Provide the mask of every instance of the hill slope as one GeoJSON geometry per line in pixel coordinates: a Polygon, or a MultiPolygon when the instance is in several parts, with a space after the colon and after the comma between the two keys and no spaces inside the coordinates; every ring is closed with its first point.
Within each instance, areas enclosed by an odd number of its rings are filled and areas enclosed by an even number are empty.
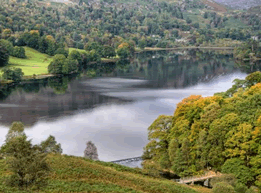
{"type": "MultiPolygon", "coordinates": [[[[56,155],[50,154],[48,157],[48,162],[53,170],[50,176],[49,185],[40,191],[45,193],[52,192],[121,192],[135,192],[166,193],[170,192],[181,193],[196,193],[196,191],[184,185],[179,185],[172,181],[149,177],[145,175],[138,169],[133,169],[115,164],[97,161],[93,161],[80,157],[61,155],[56,155]]],[[[23,191],[13,188],[8,188],[3,185],[3,177],[10,173],[5,169],[6,167],[5,160],[0,160],[0,192],[20,192],[18,193],[26,192],[30,192],[29,190],[23,191]]]]}

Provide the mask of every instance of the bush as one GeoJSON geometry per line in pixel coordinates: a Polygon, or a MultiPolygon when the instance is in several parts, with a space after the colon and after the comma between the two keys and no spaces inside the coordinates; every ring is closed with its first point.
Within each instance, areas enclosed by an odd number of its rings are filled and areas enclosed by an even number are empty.
{"type": "Polygon", "coordinates": [[[223,182],[221,182],[216,184],[215,184],[213,188],[213,193],[235,193],[235,191],[233,187],[227,183],[223,182]]]}
{"type": "Polygon", "coordinates": [[[236,185],[237,181],[234,175],[232,174],[224,174],[221,176],[212,178],[210,181],[210,184],[213,188],[215,185],[215,184],[219,183],[224,182],[234,187],[236,185]]]}
{"type": "Polygon", "coordinates": [[[239,184],[236,184],[235,189],[236,192],[239,193],[246,193],[247,189],[248,190],[247,186],[241,183],[237,183],[239,184]]]}
{"type": "Polygon", "coordinates": [[[4,75],[2,75],[4,79],[8,80],[12,80],[16,82],[20,82],[21,81],[24,74],[21,69],[22,68],[3,68],[2,70],[3,74],[4,75]]]}
{"type": "Polygon", "coordinates": [[[253,186],[249,188],[245,193],[259,193],[260,191],[257,187],[253,187],[253,186]]]}
{"type": "Polygon", "coordinates": [[[25,51],[26,50],[22,47],[15,46],[13,50],[12,56],[19,58],[26,58],[25,51]]]}

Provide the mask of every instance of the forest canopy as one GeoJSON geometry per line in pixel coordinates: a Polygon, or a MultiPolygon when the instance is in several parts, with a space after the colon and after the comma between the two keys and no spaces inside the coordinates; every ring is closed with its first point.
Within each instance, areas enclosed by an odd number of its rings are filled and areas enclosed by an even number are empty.
{"type": "Polygon", "coordinates": [[[146,161],[142,162],[144,166],[153,164],[158,170],[168,169],[181,177],[199,174],[209,169],[225,173],[234,174],[238,181],[248,186],[255,185],[261,187],[261,145],[261,112],[260,108],[261,104],[261,72],[257,71],[249,75],[243,80],[236,79],[232,88],[223,93],[217,93],[210,97],[203,97],[200,95],[193,95],[182,100],[177,106],[173,116],[167,116],[161,115],[155,120],[149,128],[149,142],[144,149],[143,157],[146,161]]]}

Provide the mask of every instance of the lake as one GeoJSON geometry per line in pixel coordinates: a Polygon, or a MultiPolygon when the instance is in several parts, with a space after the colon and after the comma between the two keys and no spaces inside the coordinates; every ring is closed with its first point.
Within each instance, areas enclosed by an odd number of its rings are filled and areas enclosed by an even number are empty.
{"type": "MultiPolygon", "coordinates": [[[[24,84],[2,89],[0,93],[0,146],[4,141],[9,127],[13,121],[22,121],[26,126],[25,132],[32,140],[33,144],[39,143],[51,135],[55,136],[57,142],[61,143],[64,154],[82,156],[88,140],[92,141],[97,147],[100,161],[108,161],[141,156],[144,147],[147,143],[147,129],[154,120],[160,115],[173,115],[177,103],[185,97],[192,95],[210,96],[217,92],[225,91],[233,85],[232,81],[237,78],[244,79],[250,71],[246,68],[239,68],[235,63],[232,54],[219,52],[206,52],[191,50],[189,51],[160,51],[139,53],[130,63],[126,61],[90,66],[79,75],[64,77],[54,77],[41,80],[37,80],[24,84]]],[[[254,67],[253,71],[258,70],[254,67]]]]}

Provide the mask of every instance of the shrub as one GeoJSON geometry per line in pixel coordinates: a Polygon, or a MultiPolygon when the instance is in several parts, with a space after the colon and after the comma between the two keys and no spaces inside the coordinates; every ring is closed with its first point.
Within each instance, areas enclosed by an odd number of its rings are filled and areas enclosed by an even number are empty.
{"type": "Polygon", "coordinates": [[[233,187],[227,183],[223,182],[218,182],[220,183],[215,184],[213,188],[213,193],[235,193],[235,191],[233,187]]]}
{"type": "Polygon", "coordinates": [[[246,193],[247,189],[248,190],[247,186],[241,183],[237,183],[235,187],[235,191],[238,193],[246,193]]]}
{"type": "Polygon", "coordinates": [[[236,185],[237,181],[234,175],[232,174],[224,174],[221,176],[212,178],[210,181],[210,184],[213,188],[215,185],[215,184],[223,182],[225,182],[230,185],[234,187],[236,185]]]}
{"type": "Polygon", "coordinates": [[[25,51],[26,50],[22,47],[15,46],[13,50],[12,56],[19,58],[26,58],[25,51]]]}
{"type": "Polygon", "coordinates": [[[4,75],[2,75],[4,79],[8,80],[12,80],[16,82],[20,82],[21,81],[24,74],[21,69],[22,68],[3,68],[2,70],[3,74],[4,75]]]}

